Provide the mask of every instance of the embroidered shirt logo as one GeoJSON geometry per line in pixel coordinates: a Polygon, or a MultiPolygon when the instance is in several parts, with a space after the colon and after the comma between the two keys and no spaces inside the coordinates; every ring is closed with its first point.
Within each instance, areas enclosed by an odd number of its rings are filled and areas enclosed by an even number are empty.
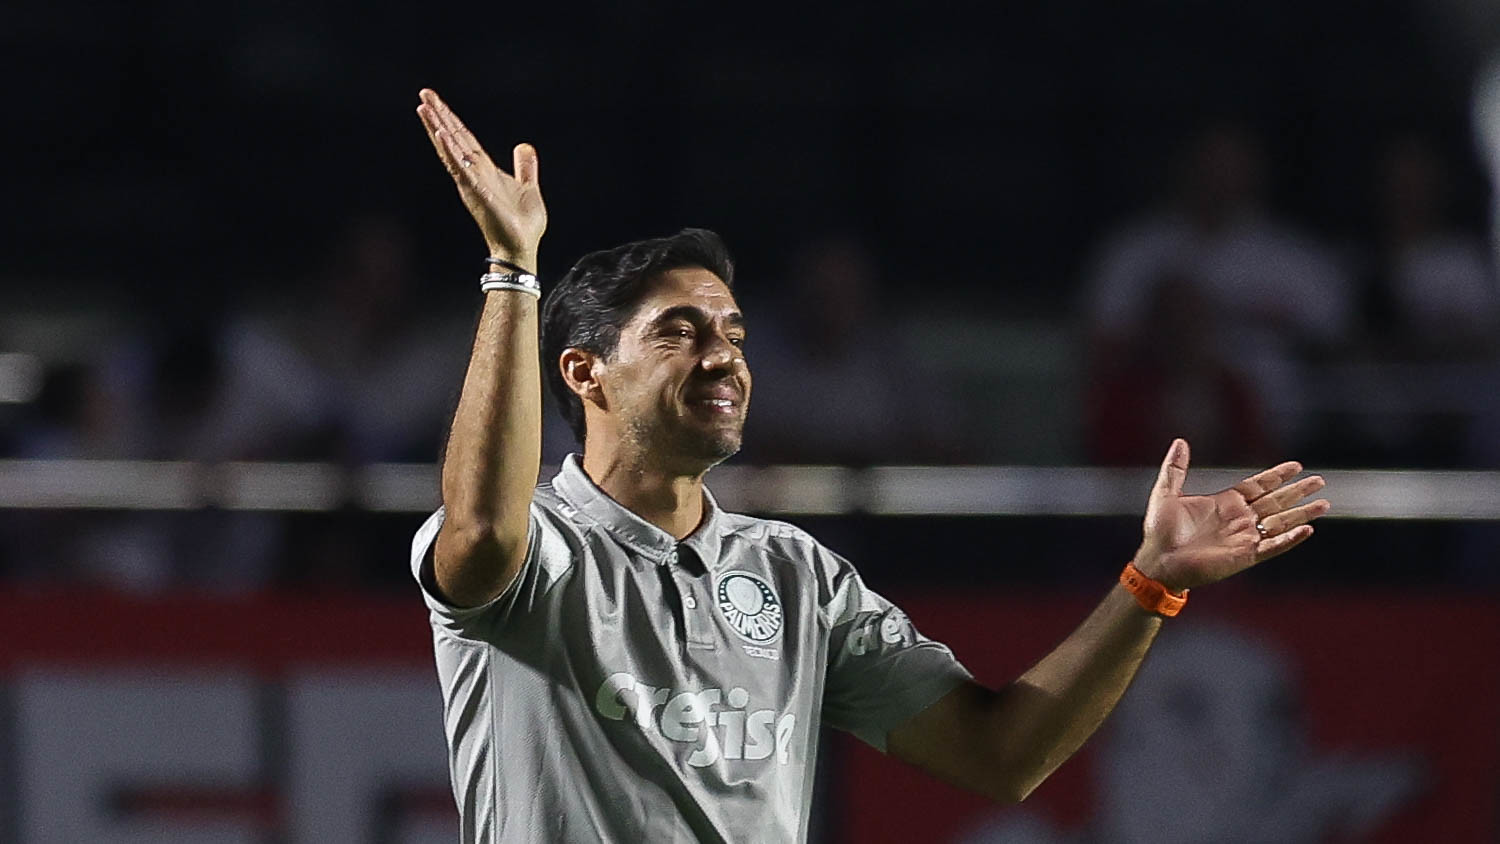
{"type": "Polygon", "coordinates": [[[759,576],[743,571],[735,571],[724,575],[718,582],[715,594],[719,610],[734,631],[748,642],[763,644],[774,640],[780,633],[783,623],[783,610],[778,598],[767,582],[759,576]]]}

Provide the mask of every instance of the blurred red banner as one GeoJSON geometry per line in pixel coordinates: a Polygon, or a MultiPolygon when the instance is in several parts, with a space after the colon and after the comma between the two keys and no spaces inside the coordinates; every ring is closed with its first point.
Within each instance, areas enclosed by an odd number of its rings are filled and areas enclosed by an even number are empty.
{"type": "MultiPolygon", "coordinates": [[[[1273,840],[1277,841],[1490,842],[1500,835],[1500,601],[1455,595],[1335,594],[1257,599],[1231,587],[1222,596],[1203,589],[1179,618],[1168,622],[1134,685],[1098,734],[1018,808],[1001,808],[953,789],[853,741],[844,741],[843,767],[835,777],[844,840],[995,842],[1273,840]]],[[[981,680],[998,687],[1020,674],[1070,632],[1091,608],[1091,602],[1012,594],[929,596],[901,601],[924,634],[947,643],[981,680]]]]}
{"type": "MultiPolygon", "coordinates": [[[[830,759],[836,799],[829,831],[838,840],[992,842],[1274,840],[1278,841],[1481,842],[1500,836],[1500,600],[1400,593],[1254,597],[1232,587],[1198,593],[1183,616],[1167,624],[1136,683],[1096,737],[1019,808],[1003,809],[932,780],[852,741],[840,741],[830,759]]],[[[81,818],[78,835],[102,835],[133,813],[175,831],[198,814],[260,830],[279,829],[291,840],[314,840],[318,830],[398,816],[442,839],[449,822],[440,705],[425,613],[417,600],[282,595],[240,599],[184,595],[148,598],[11,592],[0,597],[0,681],[11,688],[21,817],[36,800],[63,801],[81,818]],[[81,769],[68,742],[84,742],[99,756],[110,718],[154,743],[200,730],[218,744],[220,774],[199,772],[205,739],[184,740],[180,754],[163,756],[103,805],[48,785],[108,773],[104,761],[81,769]],[[321,770],[345,783],[350,762],[335,761],[365,739],[371,753],[395,753],[369,771],[338,812],[299,793],[327,794],[321,770]],[[260,747],[282,747],[286,769],[267,768],[260,747]],[[289,714],[269,717],[260,708],[269,688],[289,714]],[[143,705],[162,723],[147,725],[143,705]]],[[[1092,607],[1092,600],[1042,595],[970,593],[900,600],[925,634],[948,643],[980,679],[997,686],[1016,676],[1070,632],[1092,607]]],[[[42,840],[57,829],[22,822],[20,840],[42,840]]],[[[121,747],[119,760],[133,759],[138,751],[121,747]]]]}
{"type": "Polygon", "coordinates": [[[0,596],[0,700],[5,703],[0,752],[0,798],[0,838],[19,842],[138,840],[162,841],[207,840],[314,842],[340,840],[453,841],[458,835],[442,732],[442,711],[425,612],[418,599],[385,601],[339,595],[233,598],[187,594],[146,598],[94,593],[11,593],[0,596]]]}

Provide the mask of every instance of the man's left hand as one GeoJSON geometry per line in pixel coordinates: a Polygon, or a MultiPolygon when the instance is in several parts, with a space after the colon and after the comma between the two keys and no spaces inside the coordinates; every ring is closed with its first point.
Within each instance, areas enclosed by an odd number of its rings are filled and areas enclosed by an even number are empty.
{"type": "Polygon", "coordinates": [[[1181,490],[1189,467],[1190,451],[1187,441],[1177,438],[1170,447],[1150,497],[1144,523],[1144,538],[1134,562],[1140,572],[1177,592],[1222,580],[1269,558],[1284,553],[1312,536],[1313,529],[1309,522],[1327,513],[1332,505],[1325,499],[1299,503],[1325,486],[1324,478],[1314,475],[1289,483],[1303,468],[1297,461],[1283,463],[1254,475],[1217,494],[1202,496],[1183,495],[1181,490]]]}

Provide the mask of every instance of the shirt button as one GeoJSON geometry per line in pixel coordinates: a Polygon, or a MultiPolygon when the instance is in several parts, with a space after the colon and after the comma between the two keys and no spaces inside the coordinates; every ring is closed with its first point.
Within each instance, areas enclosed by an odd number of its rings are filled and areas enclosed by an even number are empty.
{"type": "Polygon", "coordinates": [[[677,564],[679,560],[678,554],[675,550],[668,555],[668,562],[672,564],[677,564]]]}
{"type": "Polygon", "coordinates": [[[691,595],[687,595],[684,599],[684,604],[687,609],[696,609],[697,605],[697,602],[695,597],[691,595]]]}

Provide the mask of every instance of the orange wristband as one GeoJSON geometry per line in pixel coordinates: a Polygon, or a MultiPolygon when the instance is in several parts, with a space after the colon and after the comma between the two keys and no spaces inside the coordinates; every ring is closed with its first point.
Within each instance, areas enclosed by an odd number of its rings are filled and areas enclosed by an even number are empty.
{"type": "Polygon", "coordinates": [[[1126,565],[1119,578],[1120,582],[1136,599],[1141,606],[1148,611],[1167,617],[1177,616],[1186,603],[1189,591],[1184,589],[1180,595],[1170,592],[1163,584],[1144,575],[1135,567],[1133,561],[1126,565]]]}

